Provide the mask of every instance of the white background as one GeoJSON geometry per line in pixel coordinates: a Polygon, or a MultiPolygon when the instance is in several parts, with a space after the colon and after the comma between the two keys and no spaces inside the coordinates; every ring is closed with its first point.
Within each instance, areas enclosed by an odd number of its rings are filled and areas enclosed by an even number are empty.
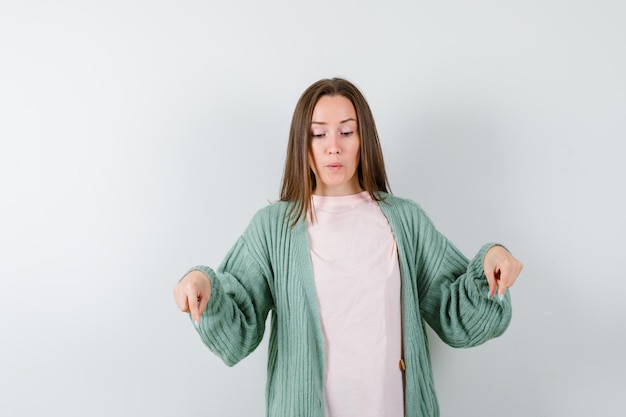
{"type": "Polygon", "coordinates": [[[177,311],[170,290],[188,267],[201,263],[216,266],[256,211],[278,196],[291,113],[302,90],[321,77],[344,76],[359,86],[369,101],[378,124],[393,192],[422,204],[440,230],[471,257],[487,241],[502,241],[527,266],[513,290],[514,317],[507,334],[478,348],[454,351],[431,336],[433,363],[443,416],[624,416],[626,384],[624,280],[626,91],[626,3],[620,0],[570,1],[254,1],[3,1],[0,6],[0,410],[1,416],[256,416],[264,415],[265,344],[235,368],[228,368],[203,346],[186,315],[177,311]]]}

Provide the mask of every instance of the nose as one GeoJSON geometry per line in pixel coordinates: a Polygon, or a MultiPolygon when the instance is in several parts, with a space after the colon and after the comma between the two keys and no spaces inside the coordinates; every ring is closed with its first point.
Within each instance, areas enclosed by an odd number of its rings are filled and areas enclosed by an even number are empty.
{"type": "Polygon", "coordinates": [[[337,135],[336,133],[329,136],[328,147],[327,152],[331,155],[337,155],[340,153],[337,135]]]}

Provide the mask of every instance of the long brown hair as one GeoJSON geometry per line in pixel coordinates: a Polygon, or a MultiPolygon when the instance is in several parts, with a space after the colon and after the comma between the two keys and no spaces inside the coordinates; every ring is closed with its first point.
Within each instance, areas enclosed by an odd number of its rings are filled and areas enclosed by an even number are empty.
{"type": "Polygon", "coordinates": [[[357,170],[359,183],[362,189],[368,192],[372,198],[378,201],[382,200],[380,192],[388,192],[389,187],[382,152],[374,119],[370,108],[363,95],[356,86],[344,79],[337,78],[319,80],[305,90],[298,101],[293,114],[289,136],[285,165],[282,181],[280,200],[294,203],[289,210],[293,226],[299,221],[301,217],[311,211],[311,197],[316,187],[316,179],[309,163],[309,152],[311,140],[311,124],[314,108],[320,98],[326,95],[340,95],[350,100],[355,108],[360,138],[360,158],[357,170]]]}

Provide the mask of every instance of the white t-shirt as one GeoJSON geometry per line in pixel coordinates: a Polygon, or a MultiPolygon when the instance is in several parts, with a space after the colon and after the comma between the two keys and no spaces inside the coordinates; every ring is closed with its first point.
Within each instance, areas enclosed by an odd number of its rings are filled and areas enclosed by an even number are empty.
{"type": "Polygon", "coordinates": [[[325,343],[326,368],[325,387],[326,417],[404,417],[402,372],[398,364],[402,354],[401,339],[401,298],[400,275],[396,243],[390,226],[377,203],[365,192],[353,195],[336,197],[312,196],[316,219],[308,221],[308,232],[314,276],[325,343]]]}

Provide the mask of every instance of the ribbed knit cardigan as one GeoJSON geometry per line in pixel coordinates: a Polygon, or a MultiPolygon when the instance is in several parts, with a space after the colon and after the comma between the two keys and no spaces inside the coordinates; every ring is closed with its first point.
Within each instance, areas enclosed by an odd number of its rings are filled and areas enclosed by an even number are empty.
{"type": "MultiPolygon", "coordinates": [[[[268,370],[266,390],[266,415],[273,417],[323,417],[325,360],[324,343],[310,257],[306,223],[303,219],[292,228],[287,213],[290,203],[278,202],[261,209],[229,252],[217,270],[204,266],[192,268],[206,272],[212,284],[211,298],[201,318],[198,330],[204,343],[229,366],[236,364],[252,352],[262,340],[267,316],[271,311],[271,327],[268,356],[268,370]]],[[[405,374],[405,416],[410,417],[439,417],[439,410],[432,373],[424,321],[449,345],[455,347],[475,346],[500,335],[506,330],[511,318],[511,305],[508,293],[502,301],[488,298],[488,285],[483,270],[484,253],[494,244],[485,244],[471,262],[435,228],[425,213],[416,203],[383,193],[384,200],[379,204],[391,227],[397,242],[401,279],[402,321],[405,374]]]]}

